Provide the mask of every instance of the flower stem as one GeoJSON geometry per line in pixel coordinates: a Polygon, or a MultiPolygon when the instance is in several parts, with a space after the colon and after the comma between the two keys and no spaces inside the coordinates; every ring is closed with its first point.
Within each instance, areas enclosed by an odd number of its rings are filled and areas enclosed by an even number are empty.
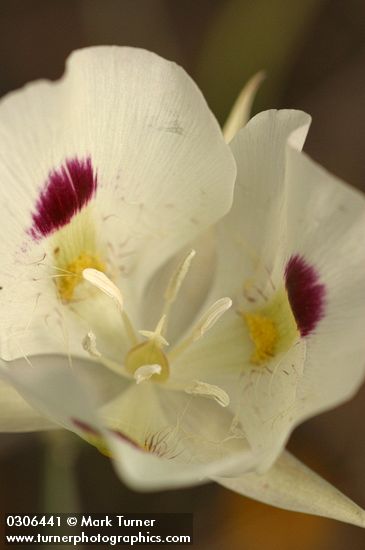
{"type": "MultiPolygon", "coordinates": [[[[76,469],[76,464],[79,452],[79,444],[77,438],[72,434],[63,430],[54,430],[44,434],[44,445],[45,449],[44,460],[44,473],[41,499],[42,512],[47,514],[72,513],[77,513],[81,511],[77,486],[76,469]]],[[[53,531],[51,529],[44,534],[51,535],[53,531]]],[[[54,545],[46,545],[45,548],[54,548],[54,545]]]]}

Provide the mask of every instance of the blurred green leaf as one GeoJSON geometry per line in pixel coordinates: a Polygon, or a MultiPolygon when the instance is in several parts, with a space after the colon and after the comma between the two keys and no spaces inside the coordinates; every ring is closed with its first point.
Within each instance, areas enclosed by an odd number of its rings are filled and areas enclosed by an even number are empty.
{"type": "Polygon", "coordinates": [[[225,120],[232,104],[245,83],[253,74],[262,69],[266,72],[267,78],[260,91],[256,105],[260,109],[274,107],[284,86],[287,75],[297,54],[306,32],[324,0],[229,0],[223,2],[221,7],[211,25],[204,42],[196,71],[196,78],[211,107],[221,122],[225,120]]]}

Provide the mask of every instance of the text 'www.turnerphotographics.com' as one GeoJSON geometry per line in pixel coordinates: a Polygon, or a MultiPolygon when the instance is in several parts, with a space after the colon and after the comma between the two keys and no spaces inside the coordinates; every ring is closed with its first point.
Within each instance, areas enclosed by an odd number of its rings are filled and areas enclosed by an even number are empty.
{"type": "Polygon", "coordinates": [[[61,513],[59,514],[7,514],[5,521],[5,544],[12,545],[26,544],[35,545],[49,544],[78,546],[85,545],[103,545],[107,544],[111,546],[124,545],[132,546],[146,544],[172,544],[193,545],[193,514],[187,514],[67,514],[61,513]]]}

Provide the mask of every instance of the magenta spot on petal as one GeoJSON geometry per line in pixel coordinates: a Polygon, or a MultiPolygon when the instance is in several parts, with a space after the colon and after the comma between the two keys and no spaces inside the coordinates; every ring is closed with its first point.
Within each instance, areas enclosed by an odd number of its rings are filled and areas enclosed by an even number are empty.
{"type": "Polygon", "coordinates": [[[33,223],[28,233],[36,240],[49,235],[55,231],[68,224],[74,215],[78,213],[92,198],[96,191],[97,185],[97,176],[92,167],[91,159],[89,157],[84,159],[69,159],[59,168],[50,172],[48,178],[36,204],[36,207],[32,217],[33,223]]]}
{"type": "Polygon", "coordinates": [[[286,290],[287,290],[289,301],[301,335],[303,337],[307,336],[314,331],[318,323],[324,317],[326,287],[319,281],[319,277],[314,267],[310,265],[300,255],[294,255],[289,260],[286,266],[285,273],[286,290]]]}
{"type": "Polygon", "coordinates": [[[141,447],[133,440],[130,437],[118,430],[113,430],[108,430],[123,441],[128,443],[134,447],[135,448],[141,450],[141,447]]]}
{"type": "Polygon", "coordinates": [[[76,418],[71,418],[71,420],[75,427],[80,430],[87,433],[89,435],[93,436],[97,436],[99,437],[101,435],[99,431],[87,423],[83,421],[76,418]]]}
{"type": "MultiPolygon", "coordinates": [[[[102,438],[103,436],[100,431],[89,424],[79,419],[75,418],[71,418],[71,421],[75,428],[82,431],[88,436],[90,436],[102,438]]],[[[141,447],[133,440],[130,437],[118,430],[112,429],[108,431],[113,434],[117,437],[123,441],[128,443],[141,451],[141,447]]]]}

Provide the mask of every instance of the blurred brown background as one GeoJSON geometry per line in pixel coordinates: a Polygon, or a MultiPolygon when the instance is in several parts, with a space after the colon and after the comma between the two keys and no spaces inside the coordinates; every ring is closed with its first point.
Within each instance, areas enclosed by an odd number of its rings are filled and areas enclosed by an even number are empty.
{"type": "MultiPolygon", "coordinates": [[[[305,110],[313,116],[313,124],[306,147],[307,152],[333,172],[365,191],[365,2],[359,0],[137,0],[0,0],[0,95],[38,77],[58,78],[62,73],[65,59],[74,48],[95,44],[115,44],[145,47],[181,64],[198,82],[219,120],[223,122],[231,104],[245,80],[259,69],[266,69],[267,78],[257,97],[255,111],[273,107],[291,107],[305,110]]],[[[364,530],[332,521],[278,510],[238,496],[214,485],[175,492],[146,495],[129,492],[115,477],[108,461],[92,448],[84,445],[77,461],[77,475],[81,509],[90,512],[144,512],[183,511],[195,513],[195,547],[200,549],[295,550],[359,550],[365,547],[364,530]]],[[[365,508],[365,387],[351,402],[308,422],[295,431],[289,447],[299,457],[365,508]]],[[[42,483],[44,464],[44,444],[40,435],[0,435],[0,512],[44,510],[42,483]]],[[[59,506],[67,510],[69,496],[60,476],[57,488],[59,506]]],[[[69,468],[67,449],[61,448],[56,456],[60,470],[69,468]]]]}

